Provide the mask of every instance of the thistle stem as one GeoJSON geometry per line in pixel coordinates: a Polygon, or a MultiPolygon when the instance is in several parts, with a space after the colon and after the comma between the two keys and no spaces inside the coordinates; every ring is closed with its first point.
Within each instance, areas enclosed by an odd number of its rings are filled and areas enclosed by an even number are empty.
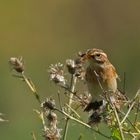
{"type": "MultiPolygon", "coordinates": [[[[76,78],[73,74],[71,77],[70,87],[70,91],[72,91],[68,93],[70,94],[69,99],[68,106],[71,107],[73,96],[73,92],[74,92],[77,79],[77,76],[76,78]]],[[[66,120],[65,128],[64,129],[64,133],[63,140],[66,140],[68,130],[69,124],[69,117],[67,117],[66,120]]],[[[72,113],[71,112],[70,108],[68,108],[68,114],[72,113]]]]}
{"type": "Polygon", "coordinates": [[[24,73],[22,73],[22,77],[25,82],[33,93],[35,97],[39,103],[40,105],[41,103],[40,98],[31,80],[30,80],[26,77],[24,73]]]}
{"type": "Polygon", "coordinates": [[[86,123],[85,123],[82,121],[78,119],[77,119],[74,117],[70,115],[63,111],[56,108],[55,110],[56,110],[64,115],[70,120],[72,120],[90,129],[96,133],[97,133],[104,137],[108,139],[111,139],[109,138],[111,137],[107,136],[98,130],[96,130],[86,123]]]}
{"type": "MultiPolygon", "coordinates": [[[[41,102],[40,98],[36,90],[34,85],[31,80],[30,80],[26,77],[24,73],[22,73],[22,77],[25,82],[33,93],[39,104],[40,106],[41,102]]],[[[47,129],[44,118],[44,114],[43,109],[42,111],[41,109],[40,116],[44,130],[45,132],[47,129]]]]}

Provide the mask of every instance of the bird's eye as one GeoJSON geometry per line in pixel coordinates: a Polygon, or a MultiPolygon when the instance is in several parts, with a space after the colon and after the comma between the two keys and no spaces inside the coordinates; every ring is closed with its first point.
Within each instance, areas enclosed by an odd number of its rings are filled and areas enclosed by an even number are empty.
{"type": "Polygon", "coordinates": [[[102,56],[100,54],[96,54],[97,58],[98,57],[102,56]]]}

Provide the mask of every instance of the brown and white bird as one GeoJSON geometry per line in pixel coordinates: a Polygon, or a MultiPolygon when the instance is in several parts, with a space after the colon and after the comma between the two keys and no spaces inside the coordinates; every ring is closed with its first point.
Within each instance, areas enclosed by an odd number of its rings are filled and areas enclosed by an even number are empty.
{"type": "MultiPolygon", "coordinates": [[[[118,76],[116,72],[115,68],[111,63],[108,58],[106,53],[103,50],[94,48],[88,50],[84,53],[81,55],[81,59],[83,62],[87,60],[88,61],[88,65],[86,69],[86,71],[85,78],[88,89],[92,97],[92,102],[100,101],[101,100],[101,96],[103,93],[103,91],[108,92],[111,94],[115,94],[118,90],[117,89],[117,82],[118,76]]],[[[120,97],[120,92],[119,95],[120,97]]]]}

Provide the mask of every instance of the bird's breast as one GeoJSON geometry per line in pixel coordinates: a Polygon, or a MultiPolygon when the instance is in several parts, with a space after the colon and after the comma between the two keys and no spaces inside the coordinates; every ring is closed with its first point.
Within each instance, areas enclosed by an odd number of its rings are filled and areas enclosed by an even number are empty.
{"type": "Polygon", "coordinates": [[[86,74],[85,77],[87,85],[89,92],[93,95],[91,96],[96,96],[102,93],[103,92],[102,88],[106,91],[110,91],[110,90],[114,92],[117,90],[117,86],[116,75],[113,75],[117,73],[113,73],[115,72],[111,70],[114,70],[110,68],[104,69],[95,69],[97,70],[90,68],[92,67],[88,67],[86,70],[86,74]]]}

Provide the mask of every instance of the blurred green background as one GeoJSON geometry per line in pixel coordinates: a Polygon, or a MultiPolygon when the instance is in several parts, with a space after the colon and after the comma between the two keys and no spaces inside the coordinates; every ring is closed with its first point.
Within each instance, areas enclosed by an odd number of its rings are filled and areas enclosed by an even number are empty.
{"type": "MultiPolygon", "coordinates": [[[[111,61],[115,66],[122,80],[119,85],[122,89],[123,77],[123,73],[126,72],[126,91],[131,98],[140,86],[140,78],[139,74],[140,68],[140,0],[114,1],[110,0],[106,1],[88,0],[28,0],[20,1],[22,0],[1,0],[0,3],[0,63],[1,66],[0,71],[0,112],[6,114],[4,117],[10,121],[7,123],[0,123],[0,139],[9,140],[31,140],[31,131],[35,132],[38,140],[41,139],[41,131],[42,127],[40,121],[37,116],[33,111],[33,108],[38,108],[38,105],[36,101],[29,90],[23,82],[11,76],[11,71],[8,64],[9,58],[15,56],[23,56],[26,66],[26,74],[31,77],[36,85],[38,90],[42,97],[45,97],[50,95],[55,96],[57,89],[49,82],[48,77],[47,68],[51,63],[64,62],[68,58],[74,58],[78,51],[85,51],[86,49],[95,47],[103,49],[108,54],[111,61]]],[[[73,132],[68,134],[68,140],[77,139],[80,134],[80,128],[83,135],[83,140],[89,140],[94,139],[94,134],[85,128],[81,127],[78,128],[74,122],[71,127],[72,131],[73,132]]],[[[99,136],[98,139],[102,139],[99,136]]]]}

